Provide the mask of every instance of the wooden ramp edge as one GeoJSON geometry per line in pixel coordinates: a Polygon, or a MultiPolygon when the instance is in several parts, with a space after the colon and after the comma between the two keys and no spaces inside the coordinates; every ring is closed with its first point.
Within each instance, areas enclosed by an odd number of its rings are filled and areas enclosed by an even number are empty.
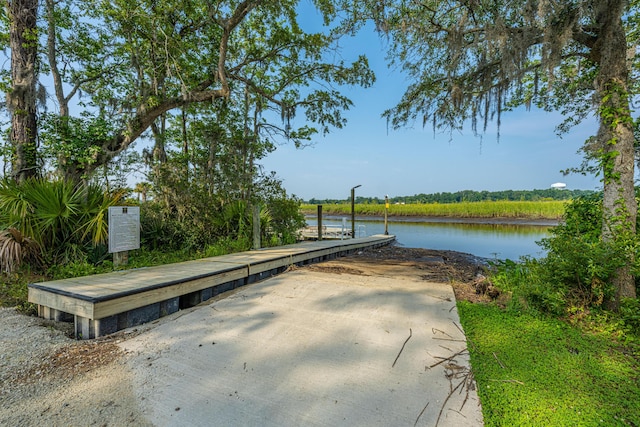
{"type": "Polygon", "coordinates": [[[176,312],[180,309],[194,306],[217,295],[286,271],[290,266],[300,266],[332,259],[349,254],[361,249],[387,245],[395,241],[395,235],[376,235],[355,239],[316,241],[250,251],[184,262],[39,283],[28,284],[28,301],[38,305],[38,316],[57,321],[74,321],[76,339],[91,339],[145,323],[176,312]]]}

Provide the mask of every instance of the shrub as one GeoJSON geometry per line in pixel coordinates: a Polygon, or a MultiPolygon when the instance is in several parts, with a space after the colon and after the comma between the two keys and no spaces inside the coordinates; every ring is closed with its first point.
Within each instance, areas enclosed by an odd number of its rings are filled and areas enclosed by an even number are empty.
{"type": "Polygon", "coordinates": [[[15,272],[21,265],[23,260],[34,263],[39,262],[40,258],[40,245],[33,239],[23,235],[20,231],[13,227],[0,231],[0,272],[11,274],[15,272]]]}
{"type": "Polygon", "coordinates": [[[36,242],[41,252],[44,266],[63,262],[84,260],[90,249],[107,241],[107,212],[109,207],[118,203],[122,196],[122,192],[108,193],[96,185],[75,184],[64,180],[29,179],[20,184],[7,179],[0,183],[0,227],[8,228],[12,227],[19,231],[23,236],[36,242]]]}
{"type": "Polygon", "coordinates": [[[272,233],[267,237],[272,240],[271,245],[291,244],[296,242],[298,231],[303,228],[306,224],[304,216],[300,211],[300,200],[294,197],[287,197],[283,195],[269,199],[267,203],[272,217],[271,223],[272,233]]]}
{"type": "Polygon", "coordinates": [[[624,323],[627,330],[634,335],[640,336],[640,300],[638,299],[626,298],[622,300],[620,308],[620,314],[621,318],[624,323]]]}
{"type": "Polygon", "coordinates": [[[578,312],[602,306],[604,302],[613,297],[614,291],[611,282],[618,268],[628,264],[634,258],[638,261],[636,236],[628,236],[613,242],[605,242],[601,237],[601,220],[602,206],[601,195],[596,194],[575,199],[568,204],[565,211],[563,223],[552,230],[552,236],[538,243],[547,251],[547,256],[539,260],[523,259],[521,263],[498,263],[492,278],[500,289],[511,291],[519,304],[523,303],[539,311],[557,314],[578,312]]]}

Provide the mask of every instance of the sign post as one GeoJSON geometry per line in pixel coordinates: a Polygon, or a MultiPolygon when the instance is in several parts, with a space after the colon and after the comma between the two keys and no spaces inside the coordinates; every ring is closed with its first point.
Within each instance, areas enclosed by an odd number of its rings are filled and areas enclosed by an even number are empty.
{"type": "Polygon", "coordinates": [[[113,253],[113,258],[114,266],[126,265],[128,262],[128,251],[140,248],[140,208],[136,206],[113,206],[108,209],[109,233],[109,253],[113,253]]]}

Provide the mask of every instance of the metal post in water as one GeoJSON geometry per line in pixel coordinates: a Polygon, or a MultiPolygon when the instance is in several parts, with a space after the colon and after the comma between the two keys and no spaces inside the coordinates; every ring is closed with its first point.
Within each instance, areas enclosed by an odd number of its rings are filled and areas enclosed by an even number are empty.
{"type": "Polygon", "coordinates": [[[322,241],[322,205],[317,205],[317,219],[318,237],[318,241],[322,241]]]}
{"type": "Polygon", "coordinates": [[[351,188],[351,222],[352,234],[352,238],[355,238],[355,189],[360,187],[362,185],[357,185],[351,188]]]}
{"type": "Polygon", "coordinates": [[[385,203],[384,222],[384,235],[388,235],[388,216],[389,202],[388,195],[385,195],[385,203]]]}

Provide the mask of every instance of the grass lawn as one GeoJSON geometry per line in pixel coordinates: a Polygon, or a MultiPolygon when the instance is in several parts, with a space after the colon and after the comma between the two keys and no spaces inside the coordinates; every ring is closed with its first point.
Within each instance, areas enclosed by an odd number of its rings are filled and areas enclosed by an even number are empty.
{"type": "Polygon", "coordinates": [[[585,332],[558,319],[508,311],[494,305],[476,304],[460,300],[458,307],[462,323],[468,338],[472,367],[477,383],[486,426],[640,426],[640,351],[617,343],[610,338],[585,332]]]}

